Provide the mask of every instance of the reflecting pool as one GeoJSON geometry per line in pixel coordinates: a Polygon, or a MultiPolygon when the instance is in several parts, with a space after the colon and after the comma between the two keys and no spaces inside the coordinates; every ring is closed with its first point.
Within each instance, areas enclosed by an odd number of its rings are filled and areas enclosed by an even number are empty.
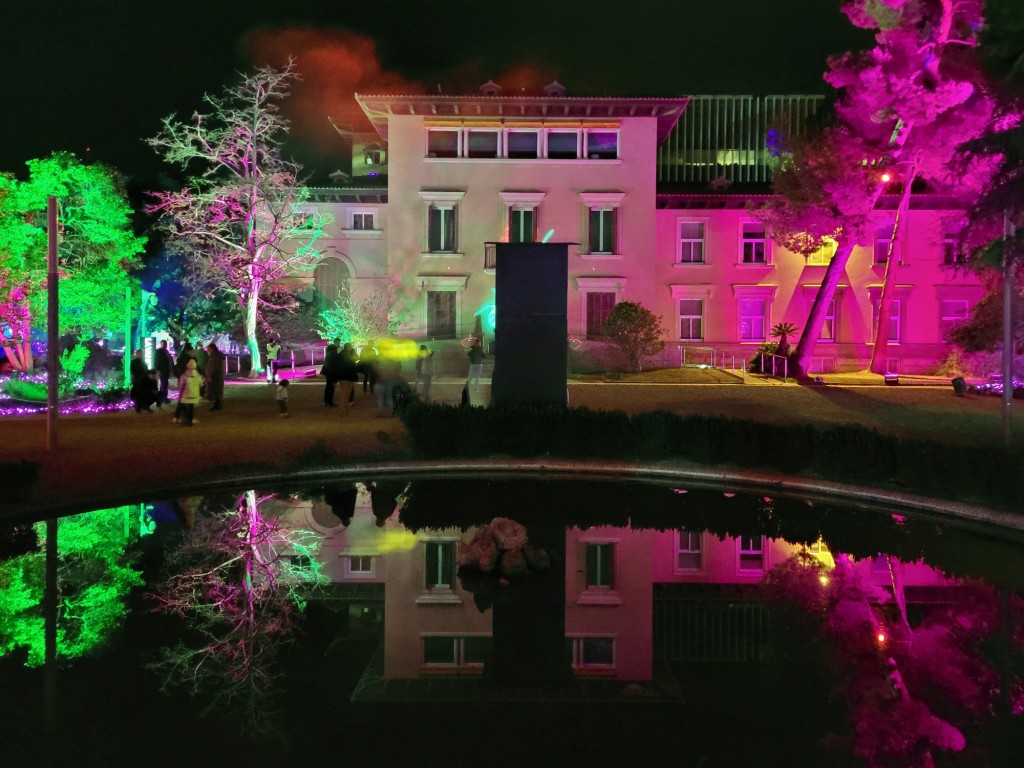
{"type": "Polygon", "coordinates": [[[959,527],[906,513],[712,488],[570,480],[369,478],[150,501],[6,528],[0,540],[1,765],[135,765],[398,761],[408,765],[608,765],[655,760],[684,765],[1017,766],[1024,740],[1022,543],[1004,531],[959,527]]]}

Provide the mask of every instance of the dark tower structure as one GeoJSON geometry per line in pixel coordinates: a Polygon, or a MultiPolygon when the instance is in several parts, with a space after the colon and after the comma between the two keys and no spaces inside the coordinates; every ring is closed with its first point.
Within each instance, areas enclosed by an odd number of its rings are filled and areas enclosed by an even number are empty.
{"type": "Polygon", "coordinates": [[[568,243],[496,243],[495,248],[495,363],[492,378],[491,403],[495,405],[514,403],[551,403],[566,404],[568,243]]]}

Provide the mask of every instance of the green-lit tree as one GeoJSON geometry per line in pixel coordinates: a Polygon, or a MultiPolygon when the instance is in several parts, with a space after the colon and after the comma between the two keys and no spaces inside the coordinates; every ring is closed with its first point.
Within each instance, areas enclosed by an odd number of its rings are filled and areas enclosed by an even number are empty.
{"type": "Polygon", "coordinates": [[[397,287],[395,282],[388,280],[365,296],[357,297],[354,293],[351,281],[342,286],[334,303],[320,311],[318,329],[323,339],[340,338],[343,342],[361,343],[393,335],[398,326],[393,312],[397,299],[397,287]]]}
{"type": "MultiPolygon", "coordinates": [[[[115,633],[127,616],[126,599],[132,589],[142,584],[141,572],[134,567],[135,554],[131,548],[137,537],[126,523],[128,518],[137,515],[138,507],[124,506],[63,518],[58,524],[58,603],[57,648],[58,658],[69,659],[80,657],[98,648],[115,633]]],[[[40,666],[45,660],[44,614],[43,609],[45,574],[45,522],[35,526],[39,546],[37,550],[0,562],[0,656],[24,648],[27,666],[40,666]]]]}
{"type": "Polygon", "coordinates": [[[641,371],[643,358],[660,353],[664,347],[663,338],[665,331],[658,316],[638,303],[630,302],[618,302],[605,321],[603,328],[604,333],[619,349],[631,371],[641,371]]]}
{"type": "Polygon", "coordinates": [[[132,232],[130,207],[118,172],[99,164],[83,164],[71,153],[59,152],[47,158],[28,161],[28,178],[22,181],[9,174],[0,174],[0,344],[16,370],[27,371],[33,367],[30,343],[32,329],[46,320],[47,233],[46,216],[48,196],[57,197],[60,232],[58,243],[60,282],[59,320],[62,332],[102,332],[122,326],[125,289],[136,287],[132,272],[146,240],[132,232]]]}
{"type": "Polygon", "coordinates": [[[237,298],[252,362],[251,376],[257,376],[263,365],[257,336],[261,307],[268,304],[267,285],[287,275],[315,268],[320,256],[315,247],[325,219],[311,206],[307,206],[308,190],[299,183],[300,166],[282,157],[282,144],[288,132],[288,123],[280,113],[280,102],[287,97],[290,83],[296,76],[291,62],[284,68],[261,67],[219,96],[207,95],[203,98],[210,110],[209,114],[195,114],[187,124],[171,116],[164,119],[162,132],[147,141],[168,162],[191,174],[182,190],[154,192],[149,211],[163,214],[162,222],[169,235],[168,246],[185,255],[192,289],[210,295],[223,291],[237,298]]]}

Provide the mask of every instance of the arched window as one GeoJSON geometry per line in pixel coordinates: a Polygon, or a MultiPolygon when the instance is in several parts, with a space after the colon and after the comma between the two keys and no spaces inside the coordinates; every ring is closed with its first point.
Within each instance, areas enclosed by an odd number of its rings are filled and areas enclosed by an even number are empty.
{"type": "Polygon", "coordinates": [[[348,281],[351,276],[347,265],[340,258],[326,257],[318,264],[314,272],[314,286],[318,293],[322,306],[332,305],[337,301],[340,290],[347,290],[348,281]]]}

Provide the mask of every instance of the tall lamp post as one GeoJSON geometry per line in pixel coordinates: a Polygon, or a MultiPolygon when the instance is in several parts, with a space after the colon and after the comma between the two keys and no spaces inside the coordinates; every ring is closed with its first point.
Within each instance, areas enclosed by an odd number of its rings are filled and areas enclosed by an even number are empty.
{"type": "Polygon", "coordinates": [[[1009,450],[1012,441],[1011,432],[1011,418],[1014,389],[1013,371],[1014,347],[1012,311],[1014,292],[1014,260],[1011,256],[1012,241],[1015,239],[1016,229],[1007,211],[1004,215],[1003,265],[1003,330],[1002,375],[1003,390],[1002,397],[1002,423],[1004,448],[1009,450]]]}

